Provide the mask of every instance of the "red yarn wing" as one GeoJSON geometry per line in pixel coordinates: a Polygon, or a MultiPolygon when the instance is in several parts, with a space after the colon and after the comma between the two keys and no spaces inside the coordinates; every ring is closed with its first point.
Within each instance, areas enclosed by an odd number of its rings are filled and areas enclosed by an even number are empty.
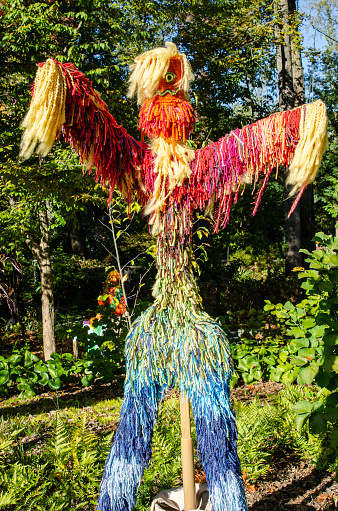
{"type": "MultiPolygon", "coordinates": [[[[302,106],[293,110],[274,114],[245,127],[234,131],[202,149],[197,150],[195,159],[192,163],[192,176],[188,185],[190,198],[190,207],[202,209],[213,204],[215,205],[214,216],[214,231],[225,227],[229,221],[230,210],[232,203],[237,201],[241,185],[249,182],[255,184],[256,194],[253,215],[255,213],[272,170],[279,165],[290,165],[299,139],[299,128],[302,106]]],[[[185,195],[183,190],[177,190],[177,194],[185,195]]]]}
{"type": "Polygon", "coordinates": [[[111,198],[115,185],[121,190],[125,199],[130,203],[136,192],[140,201],[145,204],[148,194],[144,186],[144,173],[145,165],[152,165],[152,156],[146,144],[137,141],[127,133],[125,129],[117,124],[116,120],[110,113],[107,106],[98,93],[93,87],[91,81],[71,63],[63,64],[59,63],[66,79],[67,87],[66,112],[66,118],[63,128],[64,135],[79,156],[82,162],[86,162],[90,172],[94,165],[96,169],[96,179],[101,181],[103,185],[109,188],[111,198]]]}

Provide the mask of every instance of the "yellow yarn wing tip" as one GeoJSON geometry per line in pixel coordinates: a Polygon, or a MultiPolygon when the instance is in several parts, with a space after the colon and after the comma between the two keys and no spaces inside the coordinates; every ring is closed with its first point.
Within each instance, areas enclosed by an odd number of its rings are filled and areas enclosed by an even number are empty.
{"type": "Polygon", "coordinates": [[[286,183],[291,186],[290,196],[294,195],[303,186],[314,181],[317,173],[324,153],[328,147],[326,105],[321,100],[302,106],[299,132],[300,138],[296,148],[293,160],[290,165],[289,172],[286,183]]]}
{"type": "Polygon", "coordinates": [[[30,157],[34,151],[41,156],[46,156],[50,150],[57,134],[61,130],[65,120],[65,106],[67,90],[66,81],[61,67],[52,59],[48,59],[37,71],[34,83],[33,94],[29,109],[21,124],[25,129],[21,140],[19,158],[24,160],[30,157]]]}

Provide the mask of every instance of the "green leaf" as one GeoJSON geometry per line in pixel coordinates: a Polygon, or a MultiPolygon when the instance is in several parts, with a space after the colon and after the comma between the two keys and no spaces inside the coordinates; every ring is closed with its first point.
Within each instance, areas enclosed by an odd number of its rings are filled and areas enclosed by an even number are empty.
{"type": "Polygon", "coordinates": [[[60,354],[59,354],[55,352],[50,355],[50,356],[52,360],[59,361],[61,360],[61,358],[60,354]]]}
{"type": "Polygon", "coordinates": [[[274,381],[279,382],[281,377],[283,373],[283,372],[280,368],[276,367],[273,367],[270,372],[269,378],[274,381]]]}
{"type": "Polygon", "coordinates": [[[305,414],[300,414],[295,416],[295,420],[296,428],[298,432],[302,432],[301,431],[305,423],[310,416],[310,413],[303,413],[305,414]]]}
{"type": "Polygon", "coordinates": [[[253,377],[254,380],[259,381],[262,377],[263,373],[260,367],[252,368],[250,372],[253,377]]]}
{"type": "Polygon", "coordinates": [[[293,311],[295,310],[295,306],[289,301],[285,303],[284,306],[285,310],[290,311],[292,310],[293,311]]]}
{"type": "Polygon", "coordinates": [[[337,266],[338,266],[338,255],[330,255],[330,261],[332,265],[337,266]]]}
{"type": "Polygon", "coordinates": [[[34,388],[32,384],[27,380],[25,381],[27,382],[22,382],[17,385],[18,390],[24,391],[29,390],[34,390],[34,388]]]}
{"type": "Polygon", "coordinates": [[[326,420],[323,412],[321,411],[317,411],[312,414],[309,419],[309,428],[311,433],[314,434],[322,434],[326,432],[327,428],[327,420],[326,420]]]}
{"type": "Polygon", "coordinates": [[[316,377],[316,382],[320,387],[325,388],[326,388],[330,381],[330,376],[320,368],[320,370],[316,377]]]}
{"type": "Polygon", "coordinates": [[[48,364],[48,370],[49,374],[55,379],[58,378],[58,372],[56,366],[54,366],[50,364],[48,364]]]}
{"type": "Polygon", "coordinates": [[[292,327],[287,330],[287,334],[294,337],[295,338],[299,338],[304,337],[305,333],[304,329],[302,329],[298,327],[292,327]]]}
{"type": "Polygon", "coordinates": [[[38,380],[38,374],[34,373],[36,372],[30,371],[28,373],[27,371],[27,376],[28,380],[32,383],[30,384],[35,384],[38,380]]]}
{"type": "Polygon", "coordinates": [[[338,391],[336,391],[329,395],[326,400],[326,405],[331,407],[335,407],[338,406],[338,391]]]}
{"type": "Polygon", "coordinates": [[[327,334],[323,337],[323,340],[326,345],[331,346],[338,345],[338,332],[336,331],[334,331],[327,334]]]}
{"type": "Polygon", "coordinates": [[[252,382],[254,378],[253,378],[252,374],[248,373],[244,373],[243,371],[242,375],[241,375],[243,380],[245,384],[248,384],[252,382]]]}
{"type": "Polygon", "coordinates": [[[46,372],[44,372],[40,374],[40,380],[38,380],[38,384],[43,385],[41,386],[45,386],[48,383],[49,379],[48,373],[46,372]]]}
{"type": "Polygon", "coordinates": [[[82,384],[85,386],[91,386],[94,381],[94,375],[90,375],[86,376],[83,376],[81,379],[82,384]]]}
{"type": "Polygon", "coordinates": [[[48,369],[46,364],[44,364],[40,359],[34,366],[34,371],[37,373],[43,373],[48,372],[48,369]]]}
{"type": "Polygon", "coordinates": [[[299,350],[299,356],[309,360],[313,360],[315,357],[315,350],[312,348],[303,348],[299,350]]]}
{"type": "Polygon", "coordinates": [[[304,359],[306,358],[298,357],[292,357],[294,358],[290,358],[290,363],[295,366],[299,366],[300,367],[305,365],[308,364],[308,360],[304,359]]]}
{"type": "Polygon", "coordinates": [[[278,354],[279,357],[282,362],[286,362],[288,358],[289,354],[287,350],[280,350],[278,354]]]}
{"type": "Polygon", "coordinates": [[[316,324],[315,319],[311,318],[307,318],[303,320],[302,321],[302,327],[307,330],[315,326],[316,324]]]}
{"type": "Polygon", "coordinates": [[[10,367],[15,367],[19,365],[20,365],[23,360],[23,357],[20,355],[12,355],[9,359],[9,360],[10,367]]]}
{"type": "Polygon", "coordinates": [[[288,371],[283,374],[281,380],[283,384],[289,385],[293,383],[296,379],[298,375],[298,371],[294,370],[290,370],[292,371],[288,371]]]}
{"type": "Polygon", "coordinates": [[[60,389],[61,385],[61,381],[60,378],[57,377],[48,381],[48,385],[52,390],[56,390],[60,389]]]}
{"type": "Polygon", "coordinates": [[[310,402],[306,400],[302,400],[292,405],[292,409],[295,413],[299,415],[302,414],[309,414],[312,412],[313,408],[313,404],[310,402]]]}
{"type": "Polygon", "coordinates": [[[38,362],[39,360],[39,358],[35,355],[28,351],[26,351],[24,357],[24,367],[27,368],[31,367],[33,364],[38,362]]]}
{"type": "Polygon", "coordinates": [[[299,348],[305,347],[309,347],[309,339],[307,338],[303,338],[299,339],[295,339],[292,341],[294,345],[298,347],[299,348]]]}
{"type": "Polygon", "coordinates": [[[310,385],[313,381],[319,371],[319,367],[317,363],[316,362],[312,362],[309,366],[300,368],[299,377],[302,382],[307,384],[310,385]]]}
{"type": "Polygon", "coordinates": [[[276,357],[272,356],[273,355],[269,355],[262,358],[264,359],[262,359],[266,364],[270,366],[275,364],[276,362],[276,357]]]}
{"type": "Polygon", "coordinates": [[[21,399],[29,399],[33,398],[36,394],[37,393],[33,390],[35,389],[26,389],[21,392],[18,397],[21,399]]]}
{"type": "Polygon", "coordinates": [[[9,381],[9,371],[7,370],[1,370],[0,373],[0,386],[7,384],[9,381]]]}

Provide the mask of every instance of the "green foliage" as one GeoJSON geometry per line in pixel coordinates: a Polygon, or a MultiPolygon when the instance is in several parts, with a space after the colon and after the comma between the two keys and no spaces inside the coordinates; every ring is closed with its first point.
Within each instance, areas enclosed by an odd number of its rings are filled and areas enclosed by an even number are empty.
{"type": "Polygon", "coordinates": [[[49,509],[56,511],[71,509],[83,510],[88,509],[88,505],[94,506],[101,473],[103,469],[104,461],[109,451],[111,440],[111,435],[101,439],[89,432],[86,423],[86,418],[79,419],[76,423],[71,425],[67,423],[57,415],[52,434],[43,450],[33,451],[20,449],[14,437],[20,432],[13,433],[9,441],[0,443],[0,450],[6,454],[6,459],[0,459],[0,485],[2,489],[0,496],[0,509],[4,509],[11,504],[13,511],[18,511],[22,509],[42,511],[49,509]]]}
{"type": "MultiPolygon", "coordinates": [[[[89,343],[99,342],[101,348],[96,345],[96,349],[88,352],[86,358],[76,360],[71,353],[58,354],[53,352],[50,360],[44,362],[31,352],[27,351],[22,354],[14,354],[7,359],[0,355],[0,396],[9,396],[11,389],[16,388],[20,391],[19,398],[31,398],[46,387],[52,390],[59,390],[63,384],[80,380],[83,386],[93,385],[95,379],[100,379],[105,382],[117,381],[122,386],[121,378],[124,374],[124,357],[123,352],[124,342],[115,345],[112,341],[105,340],[94,334],[89,334],[89,343]]],[[[80,328],[87,333],[87,328],[80,328]]]]}
{"type": "Polygon", "coordinates": [[[295,403],[293,410],[296,415],[296,424],[299,432],[308,422],[310,431],[314,434],[328,434],[329,440],[333,447],[337,442],[338,416],[338,270],[338,238],[321,232],[316,234],[314,241],[320,246],[311,253],[306,250],[302,251],[309,257],[305,260],[309,265],[309,269],[301,272],[299,276],[303,280],[302,287],[306,292],[307,298],[295,306],[290,302],[274,306],[268,301],[264,309],[275,315],[287,328],[286,333],[290,338],[285,351],[285,362],[289,374],[297,375],[297,382],[309,385],[315,383],[326,392],[319,393],[320,398],[312,403],[305,399],[295,403]]]}
{"type": "Polygon", "coordinates": [[[334,391],[338,386],[338,246],[338,238],[322,233],[318,233],[313,240],[322,245],[311,253],[306,250],[302,251],[309,256],[306,260],[309,264],[309,269],[300,273],[299,277],[306,280],[302,283],[302,288],[306,290],[308,297],[296,306],[289,302],[283,305],[279,304],[275,306],[268,302],[265,309],[274,315],[288,327],[286,333],[291,339],[288,345],[289,352],[293,351],[293,356],[290,360],[291,365],[299,368],[298,383],[311,384],[314,380],[321,387],[334,391]]]}
{"type": "Polygon", "coordinates": [[[282,423],[280,430],[281,436],[279,439],[279,444],[282,448],[286,447],[298,451],[303,458],[309,460],[320,468],[328,468],[329,464],[336,459],[336,452],[331,442],[328,442],[325,434],[314,434],[306,420],[303,421],[301,416],[298,412],[305,412],[310,409],[317,408],[322,396],[316,388],[304,386],[288,386],[285,390],[281,391],[276,398],[276,404],[283,410],[282,423]]]}
{"type": "MultiPolygon", "coordinates": [[[[170,399],[161,404],[157,423],[155,427],[152,446],[152,459],[149,468],[145,470],[138,496],[136,511],[142,511],[150,508],[152,498],[160,491],[181,484],[181,478],[182,469],[181,458],[181,443],[180,414],[179,399],[170,399]]],[[[192,435],[195,439],[195,432],[193,427],[192,435]]]]}
{"type": "Polygon", "coordinates": [[[258,399],[254,399],[251,403],[245,404],[235,401],[234,408],[237,417],[238,439],[238,453],[241,463],[242,469],[246,479],[253,481],[257,480],[259,477],[267,475],[270,467],[269,463],[271,460],[275,444],[275,437],[278,426],[281,420],[282,411],[275,406],[266,404],[263,407],[258,399]]]}

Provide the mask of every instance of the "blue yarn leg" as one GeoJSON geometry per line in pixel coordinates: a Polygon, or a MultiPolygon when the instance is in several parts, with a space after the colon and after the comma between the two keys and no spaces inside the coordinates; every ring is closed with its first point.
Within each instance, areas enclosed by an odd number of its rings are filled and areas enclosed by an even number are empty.
{"type": "Polygon", "coordinates": [[[189,392],[195,420],[199,455],[206,477],[213,511],[247,511],[247,506],[239,459],[237,453],[237,432],[234,414],[230,406],[228,382],[214,374],[207,374],[207,381],[195,378],[189,392]]]}
{"type": "Polygon", "coordinates": [[[97,505],[97,511],[131,511],[136,503],[137,493],[143,472],[151,457],[151,446],[154,426],[156,421],[160,395],[160,386],[151,383],[143,384],[138,380],[131,385],[130,380],[125,383],[125,396],[121,411],[120,418],[113,445],[106,461],[104,473],[100,488],[100,492],[97,505]]]}

